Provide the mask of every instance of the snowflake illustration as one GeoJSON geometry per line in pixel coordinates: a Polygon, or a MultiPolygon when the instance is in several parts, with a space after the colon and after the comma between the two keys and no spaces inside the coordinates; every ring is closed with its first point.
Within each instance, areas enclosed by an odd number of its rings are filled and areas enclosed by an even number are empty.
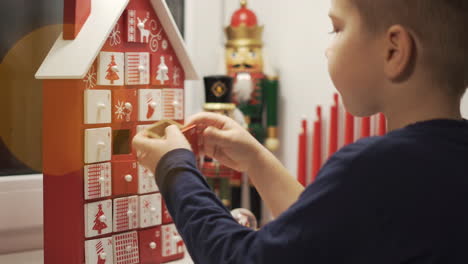
{"type": "Polygon", "coordinates": [[[92,66],[87,74],[83,80],[83,82],[85,82],[86,89],[90,89],[96,86],[97,78],[97,74],[94,68],[94,66],[92,66]]]}
{"type": "Polygon", "coordinates": [[[116,106],[115,104],[116,109],[117,109],[115,113],[117,115],[117,119],[123,119],[123,118],[125,115],[125,110],[124,112],[125,107],[125,103],[120,101],[120,99],[117,104],[116,106]]]}
{"type": "Polygon", "coordinates": [[[151,204],[149,201],[145,200],[144,203],[144,208],[149,209],[151,204]]]}
{"type": "Polygon", "coordinates": [[[121,33],[119,29],[119,25],[117,23],[116,25],[111,33],[109,37],[110,46],[115,46],[121,44],[121,39],[120,35],[121,33]]]}

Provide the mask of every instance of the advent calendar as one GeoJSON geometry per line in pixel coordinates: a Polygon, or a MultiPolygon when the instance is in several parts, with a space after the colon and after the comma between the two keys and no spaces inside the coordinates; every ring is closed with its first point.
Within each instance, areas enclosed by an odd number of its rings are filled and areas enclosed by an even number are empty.
{"type": "Polygon", "coordinates": [[[184,246],[157,186],[153,174],[137,162],[136,154],[131,145],[132,139],[137,132],[162,119],[170,119],[184,123],[184,81],[198,79],[180,34],[172,18],[164,0],[65,0],[64,31],[54,45],[35,76],[44,80],[43,91],[43,131],[44,211],[44,264],[100,264],[165,263],[184,257],[184,246]]]}

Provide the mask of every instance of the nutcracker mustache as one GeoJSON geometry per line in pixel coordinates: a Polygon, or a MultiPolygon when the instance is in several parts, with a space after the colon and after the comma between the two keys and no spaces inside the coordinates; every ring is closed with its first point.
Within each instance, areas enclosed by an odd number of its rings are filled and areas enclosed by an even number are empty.
{"type": "Polygon", "coordinates": [[[231,67],[236,68],[240,68],[242,67],[247,68],[249,69],[254,67],[250,64],[244,63],[242,64],[236,64],[231,67]]]}

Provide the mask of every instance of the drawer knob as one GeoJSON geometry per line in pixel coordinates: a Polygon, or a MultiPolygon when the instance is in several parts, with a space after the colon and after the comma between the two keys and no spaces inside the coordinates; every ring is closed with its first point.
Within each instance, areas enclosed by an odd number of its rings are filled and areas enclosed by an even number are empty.
{"type": "Polygon", "coordinates": [[[128,174],[129,175],[125,175],[124,179],[125,177],[125,181],[130,182],[134,179],[133,178],[132,175],[128,174]]]}
{"type": "Polygon", "coordinates": [[[103,252],[99,254],[100,259],[106,260],[104,259],[106,259],[106,253],[103,252]]]}
{"type": "Polygon", "coordinates": [[[98,103],[97,106],[99,110],[102,110],[106,108],[106,104],[102,103],[98,103]]]}
{"type": "Polygon", "coordinates": [[[146,66],[140,65],[138,67],[139,72],[144,72],[146,68],[144,67],[146,66]]]}
{"type": "Polygon", "coordinates": [[[115,65],[111,67],[111,70],[115,72],[118,72],[118,66],[115,65]]]}
{"type": "Polygon", "coordinates": [[[99,218],[100,221],[102,222],[106,222],[107,219],[105,215],[101,215],[99,218]]]}
{"type": "Polygon", "coordinates": [[[156,212],[156,208],[155,207],[151,207],[150,209],[151,213],[155,213],[156,212]]]}
{"type": "Polygon", "coordinates": [[[132,246],[128,245],[128,247],[127,245],[125,249],[127,252],[131,252],[132,250],[132,246]]]}
{"type": "Polygon", "coordinates": [[[155,242],[151,242],[149,245],[151,249],[155,249],[157,246],[157,244],[155,242]]]}
{"type": "Polygon", "coordinates": [[[101,183],[105,182],[105,178],[104,177],[100,177],[99,180],[100,184],[101,183]]]}
{"type": "Polygon", "coordinates": [[[133,109],[131,108],[133,108],[131,103],[127,102],[124,104],[126,109],[130,111],[133,109]]]}
{"type": "Polygon", "coordinates": [[[133,215],[133,212],[134,211],[130,210],[127,212],[127,216],[130,217],[133,215]]]}

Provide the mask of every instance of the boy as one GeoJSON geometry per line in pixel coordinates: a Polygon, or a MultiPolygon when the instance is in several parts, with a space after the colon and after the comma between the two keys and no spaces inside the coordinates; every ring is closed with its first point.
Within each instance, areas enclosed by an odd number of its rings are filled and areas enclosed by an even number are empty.
{"type": "Polygon", "coordinates": [[[195,263],[209,264],[230,263],[437,263],[468,263],[468,148],[468,122],[460,117],[460,100],[468,84],[467,27],[468,2],[463,0],[332,0],[331,17],[336,36],[327,52],[330,75],[348,110],[355,115],[366,116],[382,111],[387,117],[390,131],[386,136],[363,139],[340,150],[325,165],[314,182],[304,190],[275,158],[235,122],[225,117],[207,113],[197,114],[189,123],[205,127],[203,134],[203,151],[228,166],[240,171],[247,172],[276,219],[258,231],[252,231],[237,224],[207,186],[195,165],[195,159],[187,142],[177,128],[168,126],[166,140],[152,140],[139,133],[133,142],[142,164],[154,170],[157,164],[156,180],[177,226],[195,263]]]}

